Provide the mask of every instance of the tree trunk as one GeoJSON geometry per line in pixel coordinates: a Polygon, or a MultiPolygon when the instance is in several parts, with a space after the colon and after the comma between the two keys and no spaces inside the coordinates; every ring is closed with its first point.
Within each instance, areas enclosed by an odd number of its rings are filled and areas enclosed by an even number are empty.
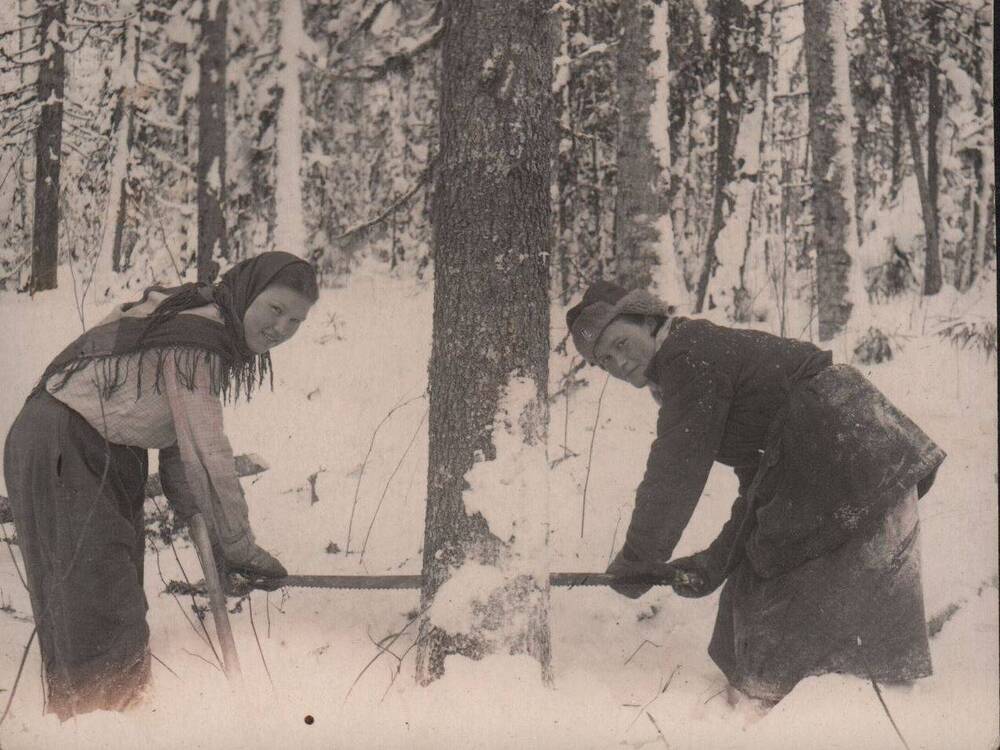
{"type": "Polygon", "coordinates": [[[804,0],[804,48],[809,88],[809,145],[811,152],[812,211],[813,217],[812,240],[815,251],[819,340],[828,340],[845,328],[854,305],[865,292],[858,288],[861,269],[856,266],[857,236],[855,228],[854,174],[851,125],[852,121],[844,0],[804,0]]]}
{"type": "Polygon", "coordinates": [[[128,253],[124,252],[125,230],[129,223],[128,210],[129,206],[131,153],[135,136],[135,101],[137,94],[141,47],[141,29],[144,3],[140,0],[136,7],[134,19],[127,24],[123,44],[123,63],[131,62],[131,76],[119,93],[117,116],[120,130],[115,156],[112,165],[112,177],[115,181],[109,201],[110,207],[108,221],[113,230],[112,253],[112,269],[118,273],[128,265],[128,253]]]}
{"type": "Polygon", "coordinates": [[[703,310],[710,280],[718,263],[716,243],[732,205],[726,191],[734,177],[734,156],[739,125],[740,103],[735,95],[731,28],[739,19],[742,7],[742,0],[719,0],[716,10],[716,27],[713,43],[713,56],[718,66],[718,92],[715,150],[715,168],[711,222],[707,238],[702,267],[696,289],[694,310],[699,313],[703,310]]]}
{"type": "Polygon", "coordinates": [[[932,295],[938,293],[942,286],[942,274],[939,231],[940,217],[938,205],[940,173],[938,147],[938,133],[943,111],[943,101],[940,83],[940,8],[932,2],[927,10],[928,34],[931,59],[928,65],[927,76],[928,84],[927,163],[928,209],[933,218],[935,229],[932,243],[929,235],[926,250],[924,281],[924,295],[932,295]]]}
{"type": "Polygon", "coordinates": [[[217,257],[228,258],[227,232],[224,212],[226,193],[226,85],[227,51],[226,39],[228,0],[207,0],[203,5],[201,20],[201,35],[199,87],[197,96],[198,120],[197,204],[198,218],[197,271],[199,281],[211,283],[218,273],[217,257]]]}
{"type": "Polygon", "coordinates": [[[557,286],[560,302],[564,305],[568,304],[573,290],[572,273],[573,229],[573,203],[576,198],[577,169],[580,157],[577,146],[577,139],[573,129],[573,111],[574,95],[573,72],[569,57],[570,53],[569,38],[574,26],[575,9],[568,5],[561,8],[554,19],[554,30],[558,35],[559,53],[554,72],[554,86],[558,108],[557,118],[558,132],[554,142],[554,161],[556,172],[553,188],[553,205],[557,215],[555,231],[556,253],[558,261],[558,279],[557,286]]]}
{"type": "Polygon", "coordinates": [[[301,43],[304,38],[302,0],[282,0],[280,44],[281,73],[280,80],[282,89],[277,124],[276,218],[275,240],[278,248],[301,255],[306,251],[305,230],[303,223],[303,206],[302,183],[300,173],[302,161],[302,100],[300,74],[301,43]]]}
{"type": "Polygon", "coordinates": [[[65,73],[65,56],[63,44],[65,36],[66,9],[65,0],[40,0],[39,36],[42,59],[38,66],[37,97],[40,107],[35,137],[35,153],[36,159],[31,273],[30,292],[57,288],[60,179],[65,73]]]}
{"type": "MultiPolygon", "coordinates": [[[[753,263],[751,252],[758,232],[767,233],[767,213],[765,156],[769,145],[768,136],[773,115],[770,101],[772,80],[769,40],[771,36],[771,15],[764,13],[759,7],[752,17],[753,46],[752,59],[753,85],[757,88],[751,105],[753,113],[759,118],[759,136],[756,153],[756,169],[752,175],[754,185],[745,233],[745,241],[733,303],[733,319],[738,322],[748,322],[752,320],[754,295],[751,284],[753,263]]],[[[753,285],[759,285],[762,280],[754,278],[753,285]]],[[[767,247],[766,235],[763,247],[767,247]]],[[[766,272],[766,257],[763,264],[766,272]]]]}
{"type": "MultiPolygon", "coordinates": [[[[520,414],[508,414],[507,429],[524,424],[524,449],[545,452],[549,337],[548,273],[551,238],[552,41],[547,2],[540,0],[446,0],[439,113],[440,147],[433,206],[435,280],[432,349],[429,372],[430,394],[428,493],[423,553],[423,607],[430,605],[438,589],[466,565],[498,566],[505,582],[474,615],[471,631],[450,633],[438,626],[439,608],[430,610],[422,623],[416,677],[424,684],[443,674],[445,656],[455,653],[477,658],[494,651],[531,654],[540,662],[544,679],[549,676],[548,584],[526,572],[516,573],[519,545],[545,526],[538,518],[517,528],[516,534],[491,528],[482,512],[467,511],[467,475],[475,464],[501,461],[497,420],[504,390],[516,375],[526,379],[533,392],[520,414]]],[[[521,506],[528,517],[545,507],[545,486],[521,493],[509,488],[485,510],[487,516],[521,506]]],[[[472,499],[480,502],[498,487],[477,488],[472,499]]],[[[543,459],[540,482],[547,476],[543,459]]]]}
{"type": "Polygon", "coordinates": [[[893,75],[891,87],[891,105],[892,119],[891,142],[890,171],[890,200],[895,200],[902,183],[902,156],[903,134],[902,94],[898,75],[893,75]]]}
{"type": "Polygon", "coordinates": [[[619,128],[617,147],[617,189],[615,211],[615,244],[616,280],[627,288],[652,288],[654,283],[671,302],[677,303],[687,293],[677,276],[669,209],[670,176],[667,72],[667,7],[656,0],[622,0],[619,11],[620,39],[617,57],[619,128]]]}
{"type": "Polygon", "coordinates": [[[924,287],[924,294],[936,294],[940,289],[941,279],[937,215],[927,173],[925,169],[915,115],[910,101],[905,68],[902,56],[901,39],[894,6],[891,0],[882,0],[882,6],[885,17],[887,39],[901,98],[901,104],[917,181],[925,232],[926,255],[924,287]]]}

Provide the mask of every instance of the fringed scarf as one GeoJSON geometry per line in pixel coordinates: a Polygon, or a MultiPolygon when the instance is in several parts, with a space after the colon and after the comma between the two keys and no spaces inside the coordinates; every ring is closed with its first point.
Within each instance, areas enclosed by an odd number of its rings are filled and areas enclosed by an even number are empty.
{"type": "Polygon", "coordinates": [[[189,283],[171,288],[155,286],[147,289],[140,300],[121,306],[122,313],[145,302],[153,291],[168,295],[147,317],[121,317],[88,330],[69,345],[49,364],[33,392],[46,388],[52,376],[60,377],[51,390],[58,391],[78,371],[92,365],[99,367],[102,398],[106,398],[128,380],[133,354],[137,354],[137,399],[142,395],[142,361],[152,349],[157,359],[153,388],[160,393],[165,361],[171,356],[182,386],[193,389],[199,363],[209,368],[212,392],[226,400],[239,398],[241,391],[249,401],[255,387],[259,387],[269,374],[273,389],[273,374],[269,352],[255,354],[246,344],[243,327],[243,318],[249,305],[287,265],[308,262],[288,253],[277,251],[264,253],[236,264],[213,286],[202,283],[189,283]],[[196,315],[178,314],[213,302],[221,311],[223,323],[196,315]]]}

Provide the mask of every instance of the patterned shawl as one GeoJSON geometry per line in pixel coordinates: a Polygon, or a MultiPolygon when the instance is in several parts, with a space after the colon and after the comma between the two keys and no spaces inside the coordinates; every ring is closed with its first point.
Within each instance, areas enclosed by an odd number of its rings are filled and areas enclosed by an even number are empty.
{"type": "Polygon", "coordinates": [[[69,345],[50,363],[32,393],[45,388],[53,375],[61,378],[52,386],[54,391],[63,387],[72,375],[87,366],[96,365],[102,374],[102,394],[105,398],[126,382],[133,359],[130,355],[137,354],[137,400],[141,395],[143,358],[152,350],[157,359],[154,387],[159,393],[165,357],[172,356],[180,382],[188,388],[194,388],[196,370],[200,362],[209,367],[212,391],[226,399],[239,397],[241,390],[249,400],[253,390],[270,373],[273,388],[273,375],[269,353],[256,354],[247,347],[242,322],[248,306],[271,282],[280,271],[291,264],[308,262],[286,252],[267,252],[236,264],[213,286],[202,283],[188,283],[172,288],[154,286],[147,289],[141,299],[121,306],[122,313],[147,301],[151,292],[168,295],[147,317],[121,317],[88,330],[69,345]],[[178,314],[214,302],[221,311],[223,323],[200,316],[178,314]]]}

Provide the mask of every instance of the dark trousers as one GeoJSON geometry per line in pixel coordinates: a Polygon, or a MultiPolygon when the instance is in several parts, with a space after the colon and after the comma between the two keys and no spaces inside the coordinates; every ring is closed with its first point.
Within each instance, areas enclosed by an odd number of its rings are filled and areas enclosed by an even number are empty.
{"type": "Polygon", "coordinates": [[[48,686],[49,710],[62,718],[99,709],[121,710],[137,696],[149,676],[147,604],[142,586],[144,545],[143,500],[148,467],[146,449],[109,443],[78,414],[44,391],[28,399],[8,434],[4,454],[4,470],[28,584],[48,686]]]}

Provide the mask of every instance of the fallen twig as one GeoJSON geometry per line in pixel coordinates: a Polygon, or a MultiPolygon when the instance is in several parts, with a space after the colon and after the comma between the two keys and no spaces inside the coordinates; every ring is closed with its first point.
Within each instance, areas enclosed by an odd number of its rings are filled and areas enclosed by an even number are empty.
{"type": "Polygon", "coordinates": [[[375,521],[388,491],[390,484],[406,458],[422,428],[424,422],[428,416],[429,410],[425,411],[405,450],[391,473],[384,487],[368,528],[363,543],[360,553],[359,562],[362,562],[375,521]]]}
{"type": "Polygon", "coordinates": [[[181,679],[174,670],[169,667],[165,662],[150,651],[150,657],[157,662],[173,675],[179,679],[181,679]]]}
{"type": "Polygon", "coordinates": [[[354,688],[363,676],[382,654],[390,650],[390,648],[404,633],[409,627],[427,612],[431,605],[429,604],[424,607],[411,618],[407,622],[400,631],[385,638],[376,645],[379,650],[377,654],[373,656],[355,678],[345,696],[344,700],[346,702],[354,688]],[[380,645],[388,640],[388,645],[384,645],[380,645]]]}
{"type": "Polygon", "coordinates": [[[14,554],[10,535],[8,534],[5,525],[3,528],[4,541],[7,547],[14,567],[20,581],[27,591],[26,579],[14,554]]]}
{"type": "Polygon", "coordinates": [[[632,721],[626,729],[626,732],[633,727],[635,723],[638,719],[648,708],[653,702],[666,692],[679,668],[679,664],[673,670],[665,683],[661,681],[660,685],[656,694],[645,704],[641,708],[632,721]]]}
{"type": "Polygon", "coordinates": [[[150,544],[154,551],[157,570],[160,579],[164,586],[164,591],[172,596],[180,611],[199,639],[203,639],[203,635],[198,630],[188,616],[175,591],[171,590],[170,586],[163,574],[160,562],[159,551],[154,542],[150,539],[150,544]]]}
{"type": "Polygon", "coordinates": [[[387,413],[378,424],[372,434],[367,451],[360,468],[349,518],[347,537],[344,550],[345,554],[350,554],[350,542],[352,531],[354,518],[357,506],[360,488],[368,461],[372,453],[375,440],[381,428],[397,410],[421,398],[426,394],[426,389],[423,393],[404,402],[400,402],[387,413]]]}
{"type": "Polygon", "coordinates": [[[265,592],[265,605],[266,627],[267,627],[266,634],[267,639],[270,639],[271,627],[270,611],[269,592],[265,592]]]}
{"type": "Polygon", "coordinates": [[[587,492],[591,470],[593,450],[598,427],[601,408],[605,391],[611,375],[607,375],[601,390],[598,401],[588,454],[587,468],[583,493],[581,512],[581,530],[580,535],[582,539],[584,535],[585,516],[587,492]]]}
{"type": "Polygon", "coordinates": [[[867,674],[877,697],[890,723],[906,750],[910,750],[909,746],[896,723],[884,699],[880,689],[863,651],[861,638],[858,635],[857,639],[858,651],[867,674]]]}
{"type": "Polygon", "coordinates": [[[319,497],[316,491],[316,486],[319,474],[326,471],[325,467],[321,466],[318,470],[307,477],[307,481],[310,487],[310,504],[312,505],[319,502],[319,497]]]}
{"type": "Polygon", "coordinates": [[[611,542],[608,559],[609,567],[613,559],[616,547],[617,533],[620,527],[622,515],[622,507],[619,505],[618,515],[611,542]]]}
{"type": "MultiPolygon", "coordinates": [[[[218,666],[221,672],[222,662],[204,622],[203,617],[199,615],[198,619],[207,642],[211,649],[213,654],[218,662],[218,666]]],[[[193,588],[189,578],[177,552],[173,539],[169,539],[169,544],[176,562],[185,580],[189,587],[193,588]]],[[[197,603],[192,592],[191,597],[192,607],[193,611],[198,612],[197,603]]],[[[150,498],[158,512],[162,512],[155,498],[150,498]]]]}
{"type": "Polygon", "coordinates": [[[394,684],[396,680],[401,672],[403,661],[410,651],[423,641],[426,635],[417,637],[406,649],[399,658],[399,661],[387,687],[379,702],[383,702],[394,684]]]}
{"type": "Polygon", "coordinates": [[[183,651],[189,655],[197,658],[201,660],[210,666],[216,669],[221,672],[223,671],[220,666],[210,661],[204,657],[196,653],[192,652],[185,648],[182,648],[183,651]]]}
{"type": "Polygon", "coordinates": [[[623,665],[627,665],[641,649],[641,648],[647,644],[651,645],[657,648],[662,646],[653,642],[645,638],[639,645],[625,661],[623,665]]]}
{"type": "Polygon", "coordinates": [[[665,747],[669,749],[669,744],[666,739],[663,733],[655,720],[651,714],[646,710],[646,715],[650,721],[653,725],[664,744],[665,747]]]}
{"type": "Polygon", "coordinates": [[[23,670],[29,651],[37,632],[37,627],[34,627],[23,650],[21,660],[6,705],[3,715],[0,718],[0,725],[1,727],[8,715],[21,678],[23,670]]]}
{"type": "Polygon", "coordinates": [[[262,662],[270,683],[273,687],[274,683],[264,655],[255,625],[253,613],[252,600],[252,595],[247,595],[249,617],[251,626],[251,627],[262,662]]]}

